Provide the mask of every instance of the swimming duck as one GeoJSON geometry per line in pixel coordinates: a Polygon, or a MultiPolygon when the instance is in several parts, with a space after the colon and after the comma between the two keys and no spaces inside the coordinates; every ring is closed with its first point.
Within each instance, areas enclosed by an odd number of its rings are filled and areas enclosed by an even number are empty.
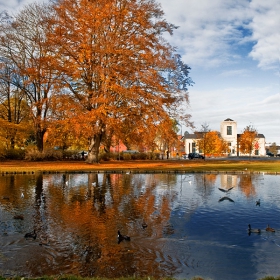
{"type": "Polygon", "coordinates": [[[142,223],[142,227],[143,229],[147,228],[148,225],[147,225],[145,221],[142,223]]]}
{"type": "Polygon", "coordinates": [[[249,235],[251,233],[256,233],[260,234],[261,232],[261,230],[259,229],[252,229],[250,224],[248,224],[248,231],[249,235]]]}
{"type": "Polygon", "coordinates": [[[259,198],[256,202],[256,206],[260,206],[260,200],[259,198]]]}
{"type": "Polygon", "coordinates": [[[24,220],[24,219],[23,215],[15,215],[13,218],[15,219],[24,220]]]}
{"type": "Polygon", "coordinates": [[[34,239],[35,240],[37,236],[35,229],[34,230],[33,232],[26,233],[24,237],[27,239],[34,239]]]}
{"type": "Polygon", "coordinates": [[[124,240],[129,241],[130,241],[130,237],[125,235],[122,235],[118,229],[118,243],[119,243],[124,240]]]}
{"type": "Polygon", "coordinates": [[[266,230],[266,231],[275,232],[275,229],[271,228],[268,224],[266,230]]]}

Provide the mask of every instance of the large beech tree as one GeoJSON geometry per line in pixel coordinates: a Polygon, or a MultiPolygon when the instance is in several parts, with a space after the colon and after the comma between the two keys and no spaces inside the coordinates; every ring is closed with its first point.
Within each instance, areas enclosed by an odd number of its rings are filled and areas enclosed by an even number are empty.
{"type": "MultiPolygon", "coordinates": [[[[70,96],[65,107],[70,111],[66,118],[71,118],[71,123],[75,130],[81,132],[89,139],[88,162],[92,163],[98,161],[98,155],[100,144],[107,131],[114,131],[117,136],[119,127],[123,132],[125,125],[139,129],[144,126],[147,133],[161,123],[170,118],[184,117],[178,106],[188,103],[188,95],[186,91],[186,86],[192,83],[188,76],[189,67],[182,63],[179,56],[174,54],[174,49],[161,37],[164,32],[172,33],[175,26],[166,22],[163,18],[164,14],[159,5],[153,0],[58,0],[54,7],[56,14],[48,29],[48,45],[53,47],[53,56],[57,69],[62,73],[60,86],[67,89],[70,96]]],[[[190,119],[187,114],[185,120],[190,119]]]]}

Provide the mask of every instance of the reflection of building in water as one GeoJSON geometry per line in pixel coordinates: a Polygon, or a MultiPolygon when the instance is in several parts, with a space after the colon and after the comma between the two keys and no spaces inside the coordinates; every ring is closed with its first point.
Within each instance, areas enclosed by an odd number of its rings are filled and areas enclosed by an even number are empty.
{"type": "Polygon", "coordinates": [[[237,185],[237,175],[223,174],[220,175],[221,181],[221,187],[225,189],[228,189],[232,187],[236,187],[237,185]]]}

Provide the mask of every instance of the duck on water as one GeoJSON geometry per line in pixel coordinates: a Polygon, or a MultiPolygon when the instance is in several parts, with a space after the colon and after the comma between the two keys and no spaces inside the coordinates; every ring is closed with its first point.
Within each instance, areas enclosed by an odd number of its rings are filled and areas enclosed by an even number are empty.
{"type": "Polygon", "coordinates": [[[259,229],[255,229],[251,228],[251,226],[252,225],[248,224],[248,232],[249,234],[253,233],[257,233],[260,234],[261,232],[261,230],[259,229]]]}
{"type": "Polygon", "coordinates": [[[35,230],[35,228],[32,232],[26,233],[24,237],[27,239],[34,239],[35,240],[37,236],[37,234],[35,230]]]}
{"type": "Polygon", "coordinates": [[[129,241],[130,241],[130,237],[125,235],[122,235],[120,232],[120,230],[118,230],[118,244],[124,240],[129,241]]]}

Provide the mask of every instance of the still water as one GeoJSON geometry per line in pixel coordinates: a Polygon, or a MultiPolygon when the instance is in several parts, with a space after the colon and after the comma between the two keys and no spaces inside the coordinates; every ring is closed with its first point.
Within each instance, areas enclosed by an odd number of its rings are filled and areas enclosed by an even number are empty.
{"type": "Polygon", "coordinates": [[[89,174],[6,175],[0,177],[0,274],[7,277],[16,275],[23,276],[34,276],[68,274],[87,276],[113,277],[128,276],[153,276],[157,278],[164,276],[172,276],[178,278],[191,278],[198,275],[210,279],[256,279],[269,275],[280,276],[280,221],[279,217],[280,185],[280,176],[263,174],[89,174]],[[248,234],[247,230],[249,222],[253,228],[261,228],[261,234],[248,234]],[[124,234],[130,236],[131,240],[118,242],[117,230],[124,234]],[[24,234],[35,230],[37,235],[35,239],[25,239],[24,234]],[[267,223],[277,232],[266,232],[267,223]],[[260,198],[260,205],[255,204],[260,198]]]}

